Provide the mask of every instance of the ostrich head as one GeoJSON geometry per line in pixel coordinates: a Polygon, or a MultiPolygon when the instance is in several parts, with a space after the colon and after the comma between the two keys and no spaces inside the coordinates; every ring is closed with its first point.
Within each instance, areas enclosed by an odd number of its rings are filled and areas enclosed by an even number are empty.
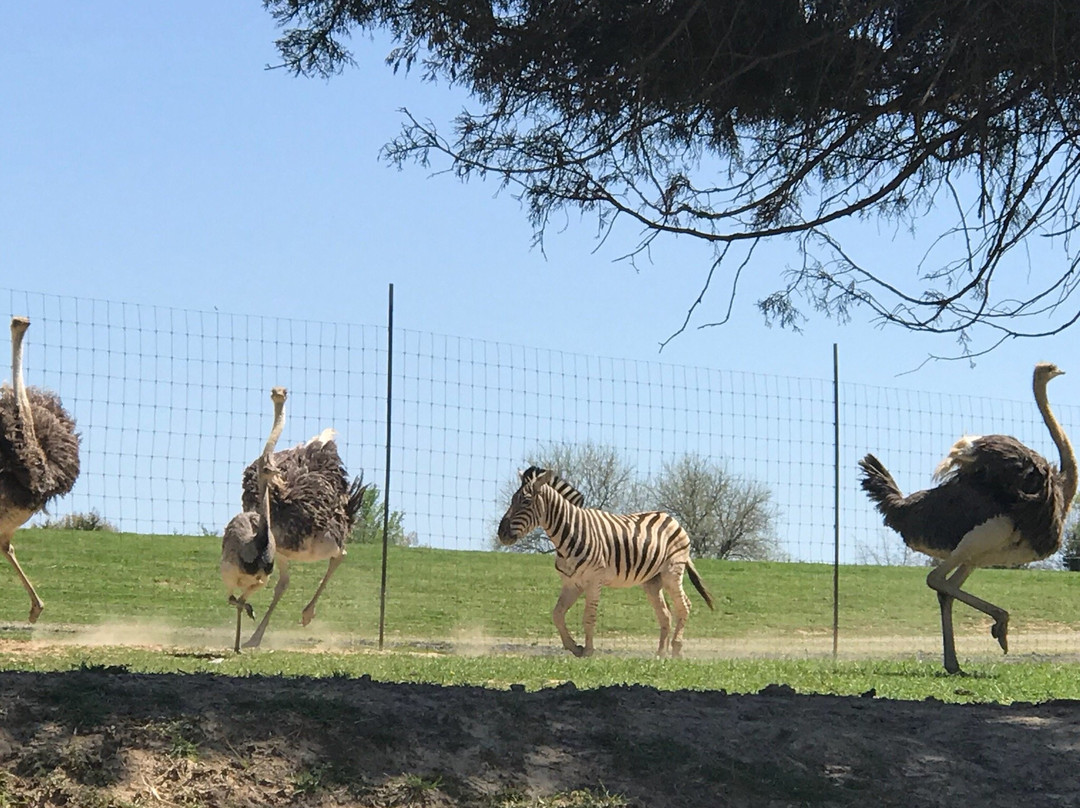
{"type": "Polygon", "coordinates": [[[1065,372],[1059,369],[1054,363],[1046,362],[1040,362],[1035,365],[1033,381],[1037,385],[1045,385],[1052,379],[1064,374],[1065,372]]]}
{"type": "Polygon", "coordinates": [[[11,322],[11,330],[12,340],[16,341],[22,338],[31,323],[28,318],[24,316],[13,316],[11,322]]]}

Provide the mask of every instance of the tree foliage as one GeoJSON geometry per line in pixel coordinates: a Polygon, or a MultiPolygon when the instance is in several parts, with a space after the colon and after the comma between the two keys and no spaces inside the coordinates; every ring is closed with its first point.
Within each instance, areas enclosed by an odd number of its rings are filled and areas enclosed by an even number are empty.
{"type": "Polygon", "coordinates": [[[733,476],[724,466],[692,453],[666,465],[651,487],[655,509],[669,512],[676,517],[690,536],[691,556],[748,560],[763,560],[777,557],[777,543],[773,532],[775,513],[770,490],[762,484],[733,476]]]}
{"type": "Polygon", "coordinates": [[[1080,520],[1074,517],[1067,522],[1064,534],[1060,556],[1061,568],[1071,571],[1080,571],[1080,520]]]}
{"type": "MultiPolygon", "coordinates": [[[[655,480],[645,481],[639,478],[634,467],[613,447],[589,442],[582,444],[552,444],[536,449],[526,464],[551,469],[585,495],[585,506],[615,513],[666,511],[676,517],[691,537],[691,556],[752,560],[774,559],[779,556],[774,531],[775,513],[770,490],[762,484],[741,479],[729,473],[723,465],[691,453],[667,464],[655,480]]],[[[494,538],[491,547],[516,552],[551,553],[554,549],[545,533],[539,528],[510,546],[503,546],[494,538]]],[[[504,486],[502,502],[507,503],[520,484],[516,476],[504,486]]]]}
{"type": "Polygon", "coordinates": [[[447,134],[412,112],[384,155],[395,164],[444,159],[460,177],[492,175],[521,194],[539,240],[553,215],[570,209],[594,213],[603,237],[619,217],[641,228],[629,257],[643,253],[661,233],[691,236],[713,246],[711,264],[703,269],[703,294],[690,307],[685,328],[710,285],[722,283],[733,300],[743,270],[754,267],[754,248],[764,240],[789,236],[802,256],[757,304],[767,318],[797,328],[808,306],[844,319],[854,305],[865,305],[882,320],[918,331],[953,333],[971,352],[973,336],[994,340],[1060,331],[1080,317],[1075,301],[1077,258],[1071,238],[1077,227],[1080,113],[1080,4],[1065,0],[451,0],[264,0],[283,32],[277,43],[287,68],[299,74],[330,76],[353,62],[346,40],[355,31],[387,30],[396,40],[389,64],[463,86],[482,104],[480,112],[461,112],[447,134]],[[935,206],[942,215],[924,241],[933,247],[907,270],[867,263],[845,246],[844,220],[871,219],[914,228],[935,206]],[[1052,236],[1066,260],[1053,268],[1021,265],[1032,235],[1052,236]]]}
{"type": "MultiPolygon", "coordinates": [[[[350,542],[361,544],[381,544],[383,535],[384,513],[384,506],[379,489],[370,483],[366,488],[352,532],[349,538],[350,542]]],[[[403,526],[403,513],[399,511],[390,511],[387,523],[387,541],[389,545],[412,546],[417,545],[417,535],[413,532],[406,533],[403,526]]]]}

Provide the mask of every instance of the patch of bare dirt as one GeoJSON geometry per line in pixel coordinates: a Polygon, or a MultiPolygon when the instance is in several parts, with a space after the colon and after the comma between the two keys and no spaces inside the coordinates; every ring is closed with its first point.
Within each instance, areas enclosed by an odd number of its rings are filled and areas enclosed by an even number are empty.
{"type": "Polygon", "coordinates": [[[619,805],[682,808],[693,806],[956,806],[1063,806],[1080,805],[1080,702],[1004,706],[901,702],[862,698],[801,696],[776,685],[752,696],[707,692],[667,692],[639,686],[579,691],[571,685],[535,692],[377,683],[366,679],[241,678],[204,674],[134,674],[124,670],[93,669],[61,673],[0,672],[0,805],[368,806],[491,807],[552,805],[619,805]],[[583,802],[566,797],[577,790],[588,796],[583,802]],[[623,799],[608,803],[599,799],[608,792],[623,799]]]}

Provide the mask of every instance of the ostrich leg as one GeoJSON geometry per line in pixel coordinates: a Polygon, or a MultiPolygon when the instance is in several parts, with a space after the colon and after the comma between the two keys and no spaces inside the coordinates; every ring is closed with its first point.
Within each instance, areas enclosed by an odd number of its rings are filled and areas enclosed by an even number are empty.
{"type": "Polygon", "coordinates": [[[11,546],[12,534],[0,536],[0,550],[14,569],[29,597],[31,605],[28,619],[29,623],[35,623],[45,605],[36,592],[33,586],[19,564],[11,546]]]}
{"type": "Polygon", "coordinates": [[[961,672],[956,656],[952,618],[952,599],[959,600],[993,618],[995,622],[991,629],[991,634],[998,642],[1004,652],[1008,652],[1007,633],[1009,615],[1006,610],[964,591],[960,587],[975,569],[962,564],[950,564],[950,560],[946,560],[928,575],[926,583],[938,593],[942,621],[944,664],[947,671],[952,674],[961,672]],[[948,578],[948,572],[956,570],[952,576],[948,578]]]}
{"type": "Polygon", "coordinates": [[[243,644],[243,648],[254,648],[259,647],[273,611],[289,584],[289,564],[283,557],[277,560],[279,570],[277,583],[276,583],[272,600],[257,628],[248,641],[243,644]]]}
{"type": "Polygon", "coordinates": [[[344,559],[344,554],[330,559],[327,570],[311,600],[304,609],[302,613],[302,625],[307,626],[311,621],[315,615],[315,608],[317,600],[336,569],[341,564],[344,559]]]}

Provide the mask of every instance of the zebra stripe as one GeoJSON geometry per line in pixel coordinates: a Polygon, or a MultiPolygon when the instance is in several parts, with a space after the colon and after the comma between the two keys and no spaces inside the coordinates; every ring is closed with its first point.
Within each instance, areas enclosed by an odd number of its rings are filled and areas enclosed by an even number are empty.
{"type": "MultiPolygon", "coordinates": [[[[578,507],[585,507],[585,498],[583,494],[566,481],[553,474],[552,480],[548,484],[572,504],[578,507]]],[[[522,482],[533,482],[548,470],[535,466],[531,466],[519,475],[522,482]]]]}
{"type": "Polygon", "coordinates": [[[563,588],[552,616],[565,647],[577,655],[591,654],[596,612],[601,587],[643,586],[654,608],[661,629],[658,655],[664,655],[669,647],[675,657],[681,652],[682,634],[691,606],[682,587],[683,571],[689,572],[692,583],[712,609],[714,604],[689,556],[690,540],[675,518],[663,511],[621,515],[577,506],[563,491],[577,491],[550,472],[533,467],[521,474],[521,484],[499,526],[498,539],[504,544],[511,544],[538,527],[544,529],[556,550],[556,568],[563,580],[563,588]],[[586,597],[584,623],[586,644],[578,647],[565,627],[565,613],[583,592],[586,597]],[[666,591],[676,614],[676,625],[669,639],[670,615],[663,595],[666,591]]]}

